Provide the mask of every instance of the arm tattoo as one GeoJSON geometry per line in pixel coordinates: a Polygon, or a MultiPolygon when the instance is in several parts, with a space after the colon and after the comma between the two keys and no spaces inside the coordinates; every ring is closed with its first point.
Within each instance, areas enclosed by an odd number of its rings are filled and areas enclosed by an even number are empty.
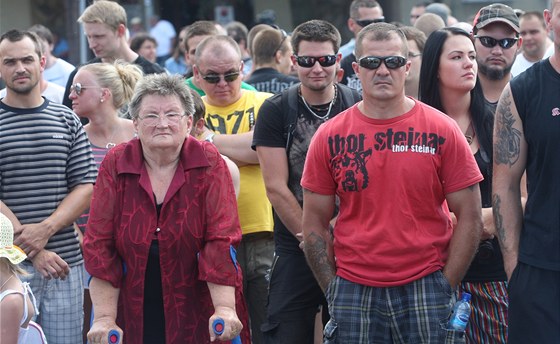
{"type": "Polygon", "coordinates": [[[505,230],[503,224],[503,217],[500,212],[501,212],[501,199],[499,195],[494,195],[493,197],[492,208],[493,212],[496,231],[497,231],[500,244],[504,243],[505,239],[505,230]]]}
{"type": "Polygon", "coordinates": [[[328,285],[335,275],[335,268],[329,258],[327,252],[327,244],[324,238],[315,233],[311,233],[305,243],[305,247],[304,251],[309,265],[315,276],[321,288],[325,292],[328,285]]]}
{"type": "Polygon", "coordinates": [[[513,127],[515,120],[511,111],[511,105],[512,101],[510,92],[506,91],[503,96],[498,105],[496,120],[496,134],[494,151],[495,163],[498,164],[507,164],[511,166],[518,160],[520,152],[521,132],[517,129],[513,127]]]}

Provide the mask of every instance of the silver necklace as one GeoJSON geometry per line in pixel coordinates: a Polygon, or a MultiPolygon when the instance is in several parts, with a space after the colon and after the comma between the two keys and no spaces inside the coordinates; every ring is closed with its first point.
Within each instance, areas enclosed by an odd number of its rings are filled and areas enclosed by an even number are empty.
{"type": "Polygon", "coordinates": [[[110,138],[109,138],[107,143],[105,147],[107,149],[111,149],[115,147],[116,145],[116,143],[112,142],[113,139],[119,128],[118,127],[118,123],[115,128],[114,128],[110,138]]]}
{"type": "Polygon", "coordinates": [[[312,110],[301,93],[301,87],[300,90],[300,96],[307,110],[315,117],[319,119],[324,121],[328,119],[332,109],[334,103],[337,97],[337,89],[335,85],[333,85],[334,89],[334,94],[333,98],[329,104],[328,110],[324,116],[320,116],[312,110]]]}

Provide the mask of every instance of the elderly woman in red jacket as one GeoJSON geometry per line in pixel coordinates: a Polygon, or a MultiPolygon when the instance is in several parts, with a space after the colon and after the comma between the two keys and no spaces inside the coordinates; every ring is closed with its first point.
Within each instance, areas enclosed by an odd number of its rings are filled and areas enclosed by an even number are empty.
{"type": "MultiPolygon", "coordinates": [[[[238,335],[244,326],[248,330],[245,305],[235,287],[241,285],[241,272],[235,258],[235,247],[241,238],[234,190],[226,164],[212,144],[189,137],[192,124],[193,102],[189,91],[180,77],[161,74],[147,76],[138,83],[129,107],[138,138],[114,148],[109,152],[101,165],[92,200],[90,215],[84,241],[86,268],[93,277],[90,288],[94,309],[94,321],[88,336],[90,343],[106,343],[110,329],[117,329],[127,343],[206,343],[212,340],[229,340],[238,335]],[[212,331],[211,325],[216,318],[224,319],[224,332],[218,336],[212,331]]],[[[248,342],[248,333],[245,329],[241,335],[248,342]]]]}

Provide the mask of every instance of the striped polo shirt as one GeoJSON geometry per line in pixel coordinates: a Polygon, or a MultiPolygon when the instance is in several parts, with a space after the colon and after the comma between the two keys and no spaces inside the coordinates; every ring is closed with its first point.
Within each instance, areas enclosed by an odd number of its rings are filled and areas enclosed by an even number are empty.
{"type": "MultiPolygon", "coordinates": [[[[68,108],[60,104],[50,102],[45,99],[44,103],[37,108],[23,109],[10,107],[0,101],[0,198],[15,214],[22,224],[39,223],[51,215],[73,187],[81,184],[94,183],[97,175],[97,168],[94,161],[89,141],[78,117],[68,108]]],[[[83,260],[77,238],[72,225],[60,230],[49,239],[45,248],[59,254],[70,266],[80,264],[83,260]]]]}

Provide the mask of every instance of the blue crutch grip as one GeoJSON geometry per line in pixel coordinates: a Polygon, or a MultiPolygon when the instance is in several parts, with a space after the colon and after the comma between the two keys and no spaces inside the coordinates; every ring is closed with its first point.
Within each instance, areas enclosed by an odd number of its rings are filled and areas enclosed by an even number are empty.
{"type": "Polygon", "coordinates": [[[120,343],[120,335],[118,331],[113,329],[114,330],[110,330],[108,334],[108,343],[111,344],[116,344],[120,343]]]}
{"type": "MultiPolygon", "coordinates": [[[[218,318],[213,321],[212,326],[213,330],[216,335],[220,335],[224,332],[225,326],[224,320],[220,318],[218,318]]],[[[241,340],[239,335],[232,339],[231,343],[234,344],[242,344],[241,340]]]]}

